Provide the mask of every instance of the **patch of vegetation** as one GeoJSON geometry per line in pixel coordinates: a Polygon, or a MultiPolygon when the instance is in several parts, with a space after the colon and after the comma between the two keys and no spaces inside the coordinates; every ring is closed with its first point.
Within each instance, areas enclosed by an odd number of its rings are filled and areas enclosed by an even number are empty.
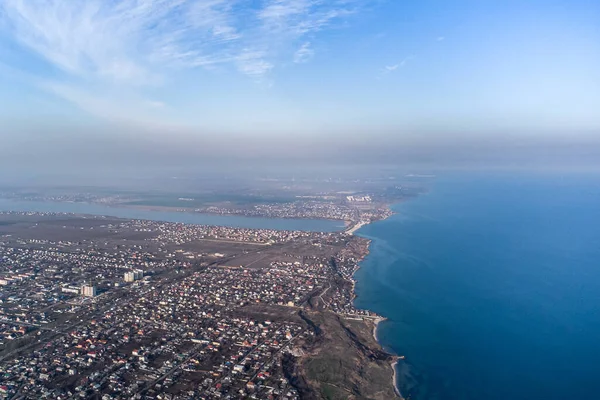
{"type": "Polygon", "coordinates": [[[319,394],[319,398],[332,400],[343,399],[368,399],[385,400],[397,398],[392,383],[392,369],[390,363],[394,358],[390,355],[383,352],[371,335],[372,325],[371,321],[347,321],[332,313],[327,312],[321,313],[306,313],[305,317],[311,320],[319,328],[320,332],[317,336],[312,354],[305,357],[303,366],[307,379],[319,394]]]}

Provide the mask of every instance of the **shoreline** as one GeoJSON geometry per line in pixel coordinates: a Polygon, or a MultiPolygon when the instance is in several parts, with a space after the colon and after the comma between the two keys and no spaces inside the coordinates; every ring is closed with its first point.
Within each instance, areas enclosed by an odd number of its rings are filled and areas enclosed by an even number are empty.
{"type": "Polygon", "coordinates": [[[188,212],[181,210],[163,210],[152,208],[145,208],[127,207],[85,202],[74,203],[50,201],[35,201],[25,200],[21,201],[0,197],[0,211],[9,212],[58,214],[64,215],[97,216],[136,220],[146,220],[159,222],[178,223],[195,225],[216,226],[245,229],[264,229],[282,231],[299,231],[321,233],[343,233],[346,228],[346,221],[322,218],[295,218],[263,217],[246,215],[188,212]]]}
{"type": "Polygon", "coordinates": [[[398,359],[396,360],[391,362],[391,366],[393,371],[392,374],[392,379],[394,390],[396,394],[400,399],[404,399],[398,388],[398,381],[397,383],[398,378],[398,374],[396,368],[397,365],[399,361],[398,359]]]}
{"type": "Polygon", "coordinates": [[[313,216],[278,216],[260,215],[249,213],[221,212],[217,212],[190,207],[165,206],[155,205],[142,205],[123,203],[98,202],[94,201],[73,201],[51,200],[34,200],[5,197],[0,197],[1,200],[20,202],[47,203],[47,202],[54,203],[66,204],[70,203],[75,204],[83,204],[118,209],[126,209],[143,211],[162,212],[167,212],[187,214],[197,214],[210,216],[239,217],[270,219],[295,220],[324,221],[329,221],[344,224],[343,228],[340,228],[340,232],[345,232],[352,223],[351,220],[340,218],[330,218],[313,216]]]}
{"type": "MultiPolygon", "coordinates": [[[[393,389],[396,394],[401,400],[405,399],[402,395],[398,386],[398,373],[396,367],[399,361],[404,358],[404,357],[393,354],[386,350],[378,338],[378,334],[379,324],[389,319],[370,310],[366,309],[364,311],[368,311],[373,318],[373,338],[383,351],[393,357],[393,361],[389,362],[392,370],[392,381],[393,389]]],[[[370,253],[370,248],[372,243],[372,239],[367,239],[367,251],[359,257],[357,264],[351,275],[350,280],[352,284],[352,299],[353,303],[357,299],[356,289],[356,280],[354,277],[357,271],[361,268],[361,264],[370,253]]],[[[361,228],[375,221],[361,220],[345,231],[345,233],[353,236],[361,228]]],[[[391,208],[392,205],[385,205],[389,212],[390,213],[386,217],[377,221],[381,221],[382,221],[396,214],[391,208]]]]}
{"type": "Polygon", "coordinates": [[[387,318],[377,315],[374,320],[373,337],[375,340],[376,341],[379,343],[378,336],[377,336],[379,324],[384,321],[388,319],[387,318]]]}
{"type": "MultiPolygon", "coordinates": [[[[355,235],[363,244],[358,252],[356,252],[357,258],[356,264],[351,273],[346,279],[350,281],[351,285],[351,293],[352,303],[357,299],[356,289],[356,283],[355,274],[362,266],[361,264],[370,253],[370,249],[372,244],[372,240],[367,238],[362,237],[356,234],[362,227],[378,221],[383,221],[397,213],[391,210],[392,203],[384,206],[387,212],[383,218],[371,219],[361,219],[352,224],[352,221],[343,221],[348,224],[346,230],[337,231],[337,233],[350,237],[355,235]]],[[[385,349],[378,337],[379,324],[387,319],[386,317],[378,314],[368,309],[364,309],[367,313],[363,316],[363,320],[370,320],[373,324],[372,336],[375,342],[380,347],[381,351],[389,356],[392,360],[390,364],[392,371],[392,383],[394,392],[400,399],[404,399],[397,385],[399,379],[396,367],[398,360],[403,358],[385,349]]],[[[52,214],[88,215],[94,217],[107,217],[106,215],[102,215],[56,212],[55,210],[52,214]]],[[[130,217],[126,218],[113,216],[111,218],[122,219],[133,219],[130,217]]],[[[122,207],[123,208],[135,208],[133,207],[122,207]]],[[[108,205],[103,205],[106,207],[112,207],[108,205]]],[[[139,209],[144,208],[142,207],[135,207],[139,209]]],[[[94,203],[85,203],[89,205],[94,203]]],[[[179,212],[185,213],[184,210],[179,212]]]]}
{"type": "Polygon", "coordinates": [[[343,232],[349,235],[354,235],[354,233],[364,226],[365,226],[371,223],[372,221],[361,220],[356,223],[357,224],[351,225],[348,222],[346,230],[343,232]]]}

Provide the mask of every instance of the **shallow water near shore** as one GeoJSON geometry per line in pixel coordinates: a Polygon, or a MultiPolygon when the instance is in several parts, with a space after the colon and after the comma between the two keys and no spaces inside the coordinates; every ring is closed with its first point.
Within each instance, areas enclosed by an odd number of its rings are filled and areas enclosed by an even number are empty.
{"type": "Polygon", "coordinates": [[[395,206],[396,215],[359,229],[359,235],[372,239],[370,252],[355,275],[358,307],[368,309],[389,318],[378,327],[378,339],[386,349],[406,357],[406,363],[397,367],[401,372],[398,384],[406,397],[403,374],[411,370],[418,383],[411,399],[461,400],[530,399],[597,399],[600,351],[600,177],[569,174],[561,176],[541,175],[533,176],[458,176],[438,178],[429,194],[395,206]]]}

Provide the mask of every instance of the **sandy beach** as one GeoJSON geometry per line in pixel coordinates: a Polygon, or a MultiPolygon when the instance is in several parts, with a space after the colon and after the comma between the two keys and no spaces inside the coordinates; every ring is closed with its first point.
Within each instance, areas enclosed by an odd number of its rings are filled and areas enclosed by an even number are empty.
{"type": "Polygon", "coordinates": [[[402,399],[404,399],[399,390],[397,384],[397,376],[396,365],[398,364],[398,360],[396,360],[391,363],[392,371],[392,377],[394,390],[398,396],[399,397],[402,399]]]}
{"type": "Polygon", "coordinates": [[[377,335],[378,331],[378,327],[381,322],[386,320],[388,318],[386,318],[378,316],[374,319],[374,321],[373,336],[376,341],[379,342],[378,339],[377,335]]]}
{"type": "Polygon", "coordinates": [[[370,223],[370,221],[363,221],[361,220],[348,229],[346,231],[347,234],[352,235],[362,227],[370,223]]]}

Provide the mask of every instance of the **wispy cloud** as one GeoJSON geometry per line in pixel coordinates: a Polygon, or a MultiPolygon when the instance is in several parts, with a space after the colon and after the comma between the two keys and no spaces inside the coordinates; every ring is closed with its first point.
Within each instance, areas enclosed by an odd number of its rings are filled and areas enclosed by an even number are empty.
{"type": "Polygon", "coordinates": [[[264,7],[258,11],[258,16],[262,23],[263,27],[272,32],[279,32],[280,34],[297,35],[301,35],[312,32],[318,31],[330,25],[332,21],[341,17],[349,15],[355,12],[354,6],[358,1],[338,0],[332,0],[328,1],[318,0],[267,0],[264,7]]]}
{"type": "MultiPolygon", "coordinates": [[[[313,54],[308,38],[355,12],[357,5],[366,0],[264,0],[259,3],[239,0],[87,0],[83,2],[70,0],[1,0],[0,5],[0,32],[63,73],[58,82],[55,73],[47,87],[59,86],[64,90],[54,92],[76,102],[76,98],[87,98],[83,91],[102,85],[112,85],[131,88],[162,85],[172,71],[199,68],[213,68],[230,69],[255,79],[259,79],[290,57],[296,62],[307,62],[313,54]],[[71,85],[71,91],[63,89],[71,85]]],[[[90,101],[83,101],[80,106],[88,109],[90,101]]]]}
{"type": "Polygon", "coordinates": [[[314,55],[314,51],[311,47],[311,43],[309,42],[305,42],[305,43],[301,45],[299,49],[295,52],[294,57],[294,62],[297,63],[304,63],[309,61],[314,55]]]}
{"type": "Polygon", "coordinates": [[[401,68],[405,67],[408,62],[415,57],[413,55],[409,55],[403,59],[398,63],[384,66],[380,71],[379,77],[395,72],[401,68]]]}
{"type": "Polygon", "coordinates": [[[266,61],[266,51],[245,49],[243,52],[236,57],[238,68],[241,72],[252,77],[259,77],[271,70],[274,66],[270,62],[266,61]]]}
{"type": "MultiPolygon", "coordinates": [[[[271,62],[280,55],[282,39],[293,43],[303,36],[323,29],[338,19],[353,12],[350,1],[292,0],[268,0],[259,8],[252,7],[242,0],[127,0],[123,1],[91,0],[81,3],[69,0],[4,0],[0,7],[5,28],[11,36],[62,70],[75,74],[88,76],[94,74],[134,83],[150,83],[156,79],[157,69],[168,67],[195,67],[231,63],[238,65],[249,47],[260,47],[271,62]]],[[[256,64],[254,57],[249,62],[256,64]]]]}

